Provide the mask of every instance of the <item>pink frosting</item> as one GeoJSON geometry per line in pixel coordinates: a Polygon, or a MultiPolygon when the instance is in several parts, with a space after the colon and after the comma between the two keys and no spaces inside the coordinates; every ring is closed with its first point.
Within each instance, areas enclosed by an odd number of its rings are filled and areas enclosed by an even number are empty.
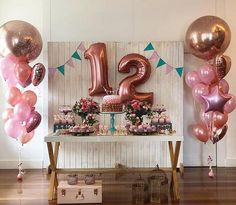
{"type": "Polygon", "coordinates": [[[117,104],[121,103],[121,100],[119,95],[107,95],[103,97],[103,103],[108,104],[117,104]]]}

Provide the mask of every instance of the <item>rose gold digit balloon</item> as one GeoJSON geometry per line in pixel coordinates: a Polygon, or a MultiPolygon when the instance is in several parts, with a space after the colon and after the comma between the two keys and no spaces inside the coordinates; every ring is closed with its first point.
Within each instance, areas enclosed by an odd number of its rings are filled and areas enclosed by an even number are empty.
{"type": "Polygon", "coordinates": [[[189,27],[186,33],[185,42],[187,49],[194,55],[202,59],[208,60],[212,59],[218,55],[223,53],[227,48],[230,42],[231,38],[231,32],[229,27],[227,23],[222,19],[218,17],[214,16],[203,16],[194,21],[189,27]]]}
{"type": "Polygon", "coordinates": [[[20,58],[24,61],[30,62],[37,58],[41,52],[42,48],[42,41],[41,36],[38,30],[32,25],[26,22],[17,20],[13,20],[6,23],[0,27],[0,55],[5,56],[10,53],[11,53],[20,58]]]}
{"type": "Polygon", "coordinates": [[[146,101],[152,104],[153,102],[153,92],[138,92],[135,90],[136,86],[140,85],[148,80],[151,74],[151,66],[148,60],[143,56],[139,54],[133,53],[134,54],[129,54],[123,57],[120,61],[118,67],[118,71],[122,73],[129,73],[131,68],[132,68],[136,69],[136,73],[132,75],[127,77],[120,82],[119,87],[119,94],[121,97],[121,101],[124,103],[131,100],[136,99],[142,101],[146,101]]]}
{"type": "Polygon", "coordinates": [[[224,78],[230,70],[231,66],[231,58],[228,56],[223,55],[221,56],[216,57],[215,62],[215,68],[218,79],[220,80],[224,78]]]}
{"type": "Polygon", "coordinates": [[[108,91],[112,90],[113,89],[109,86],[108,79],[108,67],[106,49],[106,45],[103,43],[97,43],[90,45],[89,49],[86,50],[84,54],[85,59],[89,59],[91,67],[91,72],[92,80],[91,78],[92,83],[92,87],[90,88],[89,89],[89,95],[92,96],[105,94],[107,90],[108,91]]]}

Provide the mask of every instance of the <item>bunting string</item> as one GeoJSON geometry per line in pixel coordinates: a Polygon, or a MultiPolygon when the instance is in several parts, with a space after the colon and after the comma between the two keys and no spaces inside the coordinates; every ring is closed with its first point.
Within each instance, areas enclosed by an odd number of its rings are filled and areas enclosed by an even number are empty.
{"type": "Polygon", "coordinates": [[[75,67],[74,60],[80,60],[80,61],[82,60],[80,55],[82,55],[78,52],[84,52],[86,49],[83,42],[82,41],[79,45],[68,60],[63,64],[56,67],[53,67],[49,68],[49,75],[53,77],[55,75],[56,71],[57,71],[63,75],[65,75],[65,66],[68,65],[68,66],[73,68],[75,67]]]}
{"type": "Polygon", "coordinates": [[[153,51],[152,55],[150,56],[149,61],[154,63],[155,64],[156,64],[155,68],[165,68],[165,74],[169,74],[170,73],[174,70],[176,71],[179,77],[182,77],[184,69],[182,66],[178,67],[174,67],[166,62],[158,53],[154,48],[151,42],[145,47],[144,51],[153,51]]]}

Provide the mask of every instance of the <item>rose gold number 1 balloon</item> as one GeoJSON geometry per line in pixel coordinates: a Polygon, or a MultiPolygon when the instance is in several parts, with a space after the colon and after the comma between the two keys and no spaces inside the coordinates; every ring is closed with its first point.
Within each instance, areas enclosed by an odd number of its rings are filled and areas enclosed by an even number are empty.
{"type": "Polygon", "coordinates": [[[123,103],[134,99],[142,101],[146,101],[152,104],[153,102],[153,92],[145,93],[147,92],[137,92],[135,89],[136,86],[142,84],[148,80],[150,76],[151,72],[151,66],[148,60],[143,56],[139,54],[133,53],[134,54],[129,54],[123,57],[119,63],[118,67],[118,71],[122,73],[129,73],[131,68],[135,68],[136,69],[136,73],[132,75],[127,77],[120,82],[119,89],[119,94],[123,103]]]}
{"type": "Polygon", "coordinates": [[[105,90],[112,90],[108,83],[108,67],[107,60],[106,47],[104,43],[94,43],[96,44],[92,44],[85,52],[84,55],[85,59],[89,59],[91,67],[92,85],[92,86],[89,90],[89,94],[90,96],[101,95],[106,93],[105,90]]]}

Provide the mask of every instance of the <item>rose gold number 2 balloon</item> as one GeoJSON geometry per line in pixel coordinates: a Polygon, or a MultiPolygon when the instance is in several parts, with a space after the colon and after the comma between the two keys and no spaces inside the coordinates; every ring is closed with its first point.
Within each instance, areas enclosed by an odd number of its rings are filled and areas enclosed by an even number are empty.
{"type": "Polygon", "coordinates": [[[96,43],[94,44],[93,44],[85,51],[84,55],[85,59],[89,59],[91,67],[92,85],[92,86],[89,90],[89,94],[90,96],[101,95],[106,93],[105,90],[112,90],[108,83],[108,65],[107,60],[106,45],[103,43],[96,43]]]}
{"type": "Polygon", "coordinates": [[[141,84],[145,82],[149,79],[151,72],[151,66],[148,60],[143,56],[139,54],[133,53],[134,54],[129,54],[123,57],[120,61],[118,67],[118,71],[122,73],[129,73],[131,68],[135,68],[136,69],[136,73],[132,75],[127,77],[120,82],[119,87],[119,94],[121,97],[121,101],[124,103],[131,100],[136,99],[142,101],[146,101],[152,104],[153,102],[153,92],[147,92],[149,93],[143,92],[137,92],[135,89],[136,86],[141,84]]]}

